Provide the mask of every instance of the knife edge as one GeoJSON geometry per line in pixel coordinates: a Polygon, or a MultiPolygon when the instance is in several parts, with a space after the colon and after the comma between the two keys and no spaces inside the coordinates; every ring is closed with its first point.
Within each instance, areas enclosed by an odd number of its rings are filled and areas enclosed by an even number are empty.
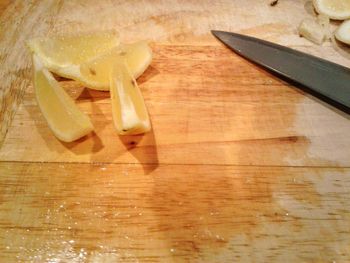
{"type": "Polygon", "coordinates": [[[302,86],[305,91],[310,93],[348,113],[350,109],[350,69],[327,60],[308,54],[277,44],[264,40],[249,36],[224,31],[212,30],[213,35],[230,48],[241,56],[265,68],[271,72],[283,77],[286,80],[292,81],[294,85],[298,84],[302,86]]]}

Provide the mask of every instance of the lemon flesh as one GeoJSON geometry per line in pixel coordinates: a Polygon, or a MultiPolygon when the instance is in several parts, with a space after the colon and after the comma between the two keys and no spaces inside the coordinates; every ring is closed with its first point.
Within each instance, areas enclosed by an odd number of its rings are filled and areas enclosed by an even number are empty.
{"type": "Polygon", "coordinates": [[[117,130],[119,135],[132,135],[145,133],[151,129],[151,126],[146,106],[140,90],[132,74],[129,69],[125,60],[122,60],[115,63],[110,74],[110,91],[114,124],[117,130]]]}
{"type": "Polygon", "coordinates": [[[313,0],[314,8],[315,6],[316,11],[320,14],[326,15],[332,19],[339,20],[344,20],[350,18],[350,0],[313,0]]]}
{"type": "Polygon", "coordinates": [[[346,20],[348,21],[344,21],[339,27],[335,33],[335,38],[342,42],[350,45],[350,20],[346,20]]]}
{"type": "Polygon", "coordinates": [[[139,77],[147,68],[150,64],[152,60],[152,52],[146,41],[141,41],[131,44],[121,45],[117,47],[112,49],[104,54],[98,57],[84,63],[80,67],[80,71],[81,75],[80,82],[81,82],[88,87],[95,89],[104,90],[109,90],[110,80],[110,75],[113,65],[119,61],[125,60],[130,71],[132,75],[135,79],[139,77]]]}
{"type": "Polygon", "coordinates": [[[28,41],[27,44],[30,50],[38,56],[45,67],[50,71],[62,76],[76,80],[80,80],[80,64],[106,52],[114,47],[118,46],[120,42],[118,33],[115,31],[103,31],[101,32],[86,34],[61,36],[49,38],[36,38],[28,41]]]}
{"type": "Polygon", "coordinates": [[[73,100],[63,89],[48,70],[44,68],[43,64],[37,55],[33,54],[34,74],[34,84],[36,99],[43,115],[52,131],[57,138],[65,142],[71,142],[85,136],[93,130],[93,126],[88,117],[80,111],[80,110],[75,104],[73,100]]]}

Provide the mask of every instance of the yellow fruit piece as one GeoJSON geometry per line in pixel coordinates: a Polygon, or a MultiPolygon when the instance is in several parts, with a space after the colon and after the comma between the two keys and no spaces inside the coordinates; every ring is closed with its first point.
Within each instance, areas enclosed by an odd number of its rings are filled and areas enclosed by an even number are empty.
{"type": "Polygon", "coordinates": [[[45,67],[49,70],[61,76],[78,80],[80,79],[80,64],[106,52],[111,49],[119,45],[119,36],[117,32],[113,31],[104,31],[100,32],[87,34],[61,36],[49,38],[36,38],[28,41],[27,44],[30,50],[36,54],[40,59],[45,67]]]}
{"type": "Polygon", "coordinates": [[[125,59],[128,67],[132,75],[135,79],[139,77],[147,68],[150,64],[152,60],[152,52],[146,41],[141,41],[131,44],[121,45],[118,47],[114,48],[102,55],[89,61],[82,64],[80,68],[81,76],[80,81],[88,87],[101,90],[109,90],[110,78],[110,73],[114,64],[125,59]]]}
{"type": "Polygon", "coordinates": [[[332,19],[339,20],[344,20],[350,18],[350,1],[348,0],[313,0],[314,8],[315,6],[316,11],[320,14],[326,15],[332,19]]]}
{"type": "Polygon", "coordinates": [[[335,37],[340,41],[349,45],[350,45],[350,20],[346,20],[348,21],[344,21],[339,27],[335,33],[335,37]]]}
{"type": "Polygon", "coordinates": [[[78,139],[93,131],[93,126],[88,117],[80,111],[78,107],[75,104],[73,100],[63,89],[48,70],[44,68],[43,64],[37,55],[33,54],[34,74],[34,85],[36,98],[42,113],[55,136],[59,139],[65,142],[70,142],[78,139]]]}
{"type": "Polygon", "coordinates": [[[148,113],[140,90],[136,82],[128,68],[126,61],[121,60],[114,64],[110,76],[110,89],[113,117],[114,123],[117,130],[120,135],[131,135],[144,133],[150,130],[151,126],[148,113]]]}

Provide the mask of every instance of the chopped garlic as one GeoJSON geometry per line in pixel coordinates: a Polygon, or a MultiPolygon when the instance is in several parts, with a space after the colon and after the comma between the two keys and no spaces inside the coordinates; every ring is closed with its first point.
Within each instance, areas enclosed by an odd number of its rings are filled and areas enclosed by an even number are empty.
{"type": "Polygon", "coordinates": [[[298,29],[301,36],[319,45],[323,43],[326,36],[324,29],[316,20],[308,19],[304,19],[306,20],[303,20],[298,29]]]}

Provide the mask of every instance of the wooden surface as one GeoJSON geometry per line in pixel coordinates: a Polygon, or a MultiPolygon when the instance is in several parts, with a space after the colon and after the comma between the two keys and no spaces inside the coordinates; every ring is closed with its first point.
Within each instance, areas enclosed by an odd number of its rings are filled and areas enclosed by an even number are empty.
{"type": "Polygon", "coordinates": [[[330,42],[316,46],[297,36],[296,27],[303,18],[311,15],[310,3],[306,1],[281,1],[273,8],[268,1],[227,0],[214,3],[209,1],[80,1],[0,1],[0,59],[1,63],[0,116],[2,146],[0,150],[0,262],[350,262],[350,122],[348,116],[288,84],[234,54],[209,34],[210,29],[230,30],[256,36],[314,54],[347,66],[350,62],[344,54],[346,49],[330,42]],[[96,129],[95,133],[74,143],[62,143],[53,136],[38,108],[31,83],[31,65],[23,45],[27,38],[70,32],[98,30],[118,27],[124,41],[151,39],[154,58],[150,68],[138,80],[152,119],[153,132],[142,136],[119,137],[113,127],[109,93],[89,90],[69,81],[61,82],[83,111],[89,114],[96,129]]]}

